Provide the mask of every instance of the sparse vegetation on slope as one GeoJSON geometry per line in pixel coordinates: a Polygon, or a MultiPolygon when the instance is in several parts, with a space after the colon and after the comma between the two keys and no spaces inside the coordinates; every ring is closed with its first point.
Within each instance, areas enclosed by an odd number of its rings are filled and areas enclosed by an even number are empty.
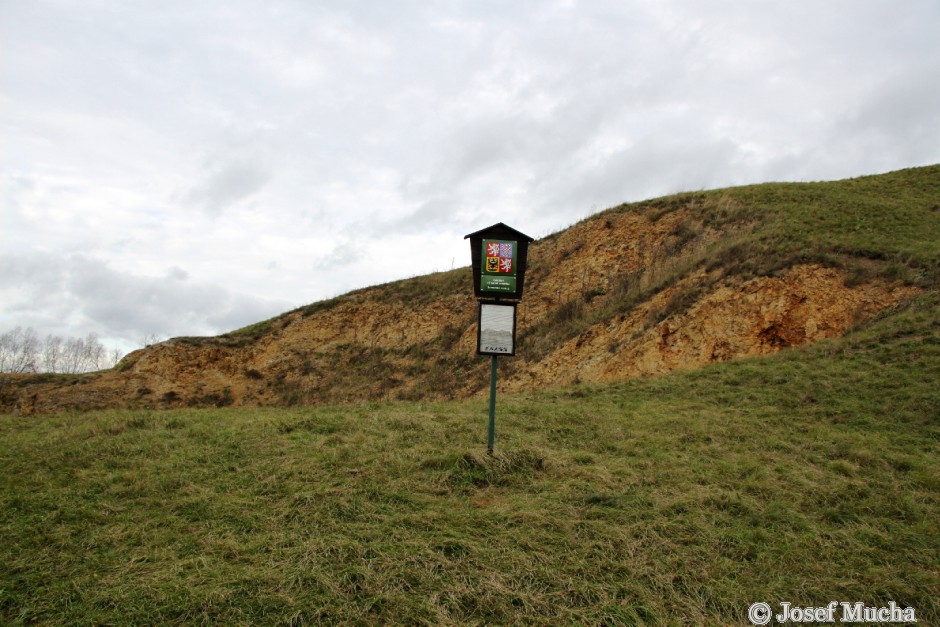
{"type": "Polygon", "coordinates": [[[659,378],[499,396],[496,457],[484,454],[486,403],[367,403],[338,407],[277,409],[131,410],[30,417],[0,416],[0,616],[4,623],[260,623],[747,624],[747,606],[759,600],[817,607],[835,599],[915,607],[919,624],[940,624],[940,484],[936,472],[940,450],[940,300],[932,293],[886,313],[843,338],[761,358],[728,362],[659,378]]]}
{"type": "MultiPolygon", "coordinates": [[[[558,343],[576,336],[590,326],[625,313],[699,269],[706,268],[710,273],[698,285],[675,296],[667,308],[648,320],[652,325],[672,313],[683,311],[721,280],[776,276],[799,264],[815,263],[845,271],[849,283],[858,284],[878,279],[897,281],[927,289],[938,289],[940,278],[940,165],[829,183],[773,183],[672,196],[655,200],[622,205],[586,219],[583,223],[605,223],[610,229],[612,215],[638,212],[654,223],[669,215],[684,212],[645,265],[613,273],[604,287],[585,286],[525,333],[537,355],[543,355],[558,343]],[[605,296],[602,307],[585,307],[597,296],[605,296]]],[[[543,256],[535,262],[536,274],[546,271],[551,261],[543,256]]]]}
{"type": "MultiPolygon", "coordinates": [[[[517,357],[504,363],[500,382],[512,390],[533,390],[560,383],[619,380],[779,350],[841,335],[849,327],[925,291],[934,292],[940,285],[940,165],[826,183],[772,183],[677,195],[614,207],[531,245],[525,297],[519,311],[517,357]]],[[[478,393],[486,386],[486,363],[474,357],[476,314],[468,267],[357,290],[214,338],[176,338],[128,355],[116,369],[88,382],[80,391],[53,381],[0,377],[0,409],[25,413],[112,407],[179,407],[217,404],[219,398],[236,406],[311,405],[361,401],[459,399],[478,393]]]]}

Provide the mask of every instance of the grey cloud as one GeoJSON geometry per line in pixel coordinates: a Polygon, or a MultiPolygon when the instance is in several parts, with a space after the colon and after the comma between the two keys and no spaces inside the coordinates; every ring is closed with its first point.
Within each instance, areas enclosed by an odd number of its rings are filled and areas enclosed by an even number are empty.
{"type": "Polygon", "coordinates": [[[869,99],[859,104],[855,112],[847,117],[844,123],[837,125],[834,132],[838,138],[844,141],[854,138],[865,138],[875,144],[880,144],[882,151],[895,144],[902,152],[898,157],[913,163],[920,164],[936,158],[937,147],[940,141],[940,63],[918,68],[912,68],[888,78],[873,88],[869,99]]]}
{"type": "Polygon", "coordinates": [[[341,237],[339,242],[317,259],[313,265],[313,269],[319,271],[337,271],[354,264],[364,258],[364,253],[362,249],[363,242],[357,236],[341,237]]]}
{"type": "Polygon", "coordinates": [[[210,215],[217,216],[227,209],[259,192],[271,179],[271,175],[264,166],[245,160],[236,159],[213,165],[202,175],[203,179],[181,197],[184,201],[198,206],[210,215]]]}
{"type": "Polygon", "coordinates": [[[189,273],[183,269],[177,266],[173,266],[168,269],[167,276],[178,281],[184,281],[189,278],[189,273]]]}
{"type": "Polygon", "coordinates": [[[91,320],[128,333],[159,329],[166,335],[213,334],[239,327],[285,311],[289,306],[287,302],[270,301],[242,294],[232,293],[218,286],[188,281],[184,270],[173,267],[164,277],[143,277],[119,273],[95,260],[75,259],[75,270],[68,282],[84,312],[91,320]],[[223,325],[233,325],[230,329],[223,325]]]}
{"type": "Polygon", "coordinates": [[[9,288],[29,286],[44,291],[52,291],[62,283],[62,277],[60,271],[60,266],[50,255],[32,254],[24,255],[0,254],[0,288],[9,288]]]}
{"type": "Polygon", "coordinates": [[[623,201],[648,198],[665,192],[670,193],[709,188],[742,158],[739,148],[730,140],[691,137],[669,141],[664,138],[650,139],[613,154],[598,167],[587,173],[570,188],[559,190],[557,211],[573,203],[590,199],[599,211],[623,201]]]}
{"type": "Polygon", "coordinates": [[[394,218],[373,226],[369,233],[376,235],[383,233],[404,233],[425,232],[429,230],[438,230],[442,227],[452,225],[456,217],[459,200],[454,194],[437,193],[421,203],[418,207],[410,213],[394,218]]]}
{"type": "Polygon", "coordinates": [[[117,271],[101,261],[81,256],[63,257],[37,254],[21,259],[0,258],[0,270],[15,270],[16,281],[4,280],[0,288],[17,287],[27,292],[28,297],[15,312],[16,324],[33,327],[39,332],[78,336],[91,331],[122,338],[131,344],[148,335],[155,334],[161,337],[214,334],[234,329],[286,311],[292,305],[285,301],[269,300],[229,291],[219,286],[190,281],[184,269],[174,266],[162,277],[141,276],[117,271]],[[61,304],[60,319],[54,322],[46,315],[50,299],[61,304]]]}
{"type": "Polygon", "coordinates": [[[291,308],[286,301],[268,301],[245,294],[235,294],[227,293],[220,303],[215,312],[206,317],[206,321],[214,329],[221,331],[234,330],[267,319],[284,312],[291,308]]]}
{"type": "Polygon", "coordinates": [[[24,254],[0,254],[0,300],[5,301],[2,319],[5,327],[10,328],[17,326],[31,327],[43,336],[47,334],[82,336],[98,328],[82,328],[73,333],[69,328],[73,314],[78,306],[78,302],[68,289],[68,270],[66,260],[46,254],[28,253],[24,254]]]}

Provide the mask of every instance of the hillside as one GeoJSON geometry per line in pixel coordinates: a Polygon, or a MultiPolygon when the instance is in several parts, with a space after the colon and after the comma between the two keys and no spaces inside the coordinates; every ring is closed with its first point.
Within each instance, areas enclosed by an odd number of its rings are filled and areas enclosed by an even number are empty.
{"type": "Polygon", "coordinates": [[[501,395],[496,456],[485,455],[485,400],[377,403],[309,408],[117,410],[31,417],[0,416],[0,623],[6,624],[427,624],[748,625],[747,608],[756,601],[818,607],[832,601],[915,608],[918,625],[940,625],[940,438],[940,300],[935,293],[888,312],[844,336],[768,356],[736,360],[658,377],[501,395]]]}
{"type": "MultiPolygon", "coordinates": [[[[814,183],[773,183],[676,195],[612,208],[531,244],[525,298],[519,309],[519,344],[517,357],[500,361],[500,388],[509,391],[526,391],[581,382],[610,382],[692,368],[736,358],[766,354],[834,337],[906,302],[935,292],[940,284],[940,165],[834,182],[814,183]]],[[[377,400],[438,400],[471,397],[488,384],[487,361],[475,355],[476,310],[469,267],[359,290],[214,338],[175,338],[130,354],[113,370],[81,376],[3,376],[0,380],[0,412],[24,414],[111,407],[166,408],[193,406],[289,406],[377,400]]]]}

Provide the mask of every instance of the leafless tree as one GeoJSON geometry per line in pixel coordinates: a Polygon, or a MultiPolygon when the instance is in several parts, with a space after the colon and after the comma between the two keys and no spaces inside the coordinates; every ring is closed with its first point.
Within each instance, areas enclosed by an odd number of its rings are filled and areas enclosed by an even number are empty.
{"type": "Polygon", "coordinates": [[[46,372],[54,373],[58,372],[60,367],[59,362],[61,357],[63,340],[58,336],[54,336],[50,334],[46,338],[43,346],[42,355],[42,370],[46,372]]]}
{"type": "Polygon", "coordinates": [[[85,343],[89,370],[98,370],[104,367],[107,356],[107,352],[95,333],[91,333],[85,338],[85,343]]]}
{"type": "Polygon", "coordinates": [[[112,368],[118,364],[124,356],[122,351],[115,346],[109,354],[105,367],[112,368]]]}
{"type": "Polygon", "coordinates": [[[76,374],[115,366],[122,357],[121,351],[115,348],[110,352],[104,347],[95,333],[90,333],[84,338],[63,338],[58,336],[48,335],[43,342],[32,328],[23,329],[17,326],[14,330],[0,335],[0,372],[16,373],[41,372],[76,374]]]}
{"type": "Polygon", "coordinates": [[[38,337],[32,328],[23,329],[18,326],[13,330],[0,335],[0,372],[21,373],[36,372],[40,343],[38,337]]]}
{"type": "Polygon", "coordinates": [[[85,340],[82,338],[69,338],[64,341],[61,372],[68,374],[75,374],[88,371],[90,367],[85,340]]]}
{"type": "Polygon", "coordinates": [[[160,343],[161,341],[160,337],[155,333],[149,333],[142,338],[141,345],[147,347],[160,343]]]}

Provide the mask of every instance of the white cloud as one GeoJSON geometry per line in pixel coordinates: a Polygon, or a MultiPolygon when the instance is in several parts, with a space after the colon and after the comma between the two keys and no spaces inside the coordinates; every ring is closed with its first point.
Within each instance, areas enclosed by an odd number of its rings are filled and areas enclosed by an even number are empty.
{"type": "Polygon", "coordinates": [[[212,216],[217,216],[233,205],[258,193],[269,180],[271,176],[265,167],[249,160],[227,159],[223,162],[208,164],[201,180],[180,198],[183,203],[196,205],[212,216]]]}
{"type": "Polygon", "coordinates": [[[535,236],[551,232],[606,206],[672,192],[767,180],[838,178],[940,161],[939,43],[940,6],[932,0],[913,0],[902,7],[886,0],[768,3],[670,1],[371,3],[278,1],[125,3],[40,0],[0,5],[0,203],[0,250],[5,254],[0,329],[18,324],[74,336],[94,331],[105,337],[215,333],[356,287],[466,264],[464,234],[501,220],[535,236]]]}
{"type": "Polygon", "coordinates": [[[241,327],[278,314],[289,308],[290,302],[265,300],[251,295],[229,291],[218,285],[191,281],[186,269],[170,265],[161,276],[138,275],[116,270],[100,260],[78,255],[65,257],[51,254],[34,254],[20,256],[0,255],[0,293],[5,301],[17,303],[4,312],[3,321],[7,326],[31,326],[41,332],[65,336],[82,336],[92,331],[106,330],[101,335],[110,343],[131,349],[145,337],[152,335],[161,336],[212,334],[241,327]]]}

